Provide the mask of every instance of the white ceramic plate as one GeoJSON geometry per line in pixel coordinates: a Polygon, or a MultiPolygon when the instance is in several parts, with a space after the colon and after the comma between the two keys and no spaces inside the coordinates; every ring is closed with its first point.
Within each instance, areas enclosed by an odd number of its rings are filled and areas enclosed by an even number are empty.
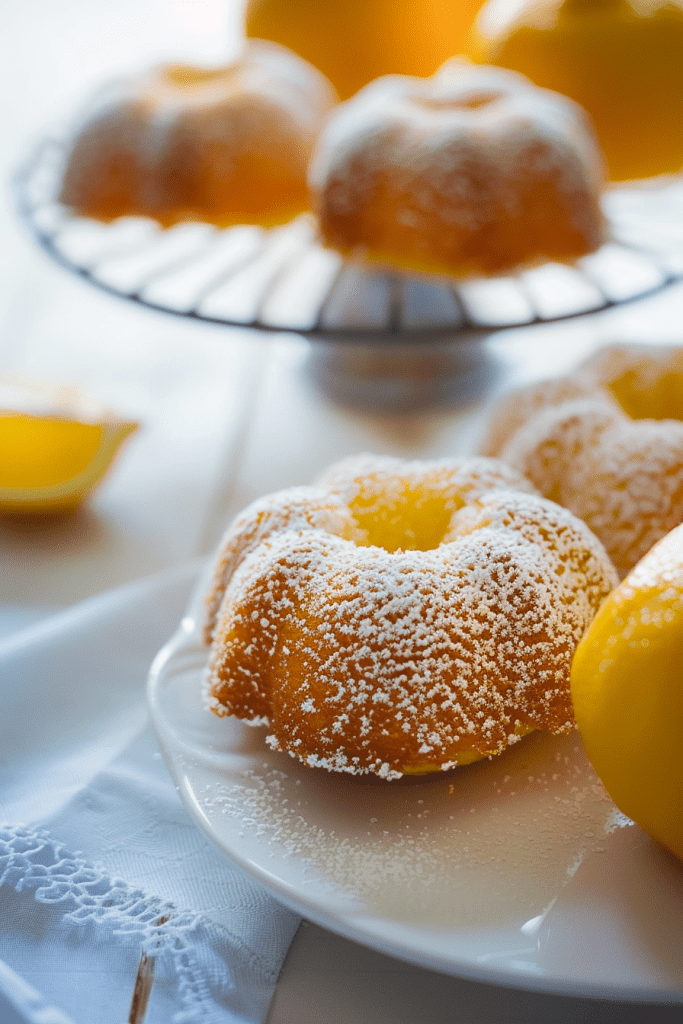
{"type": "Polygon", "coordinates": [[[683,1002],[683,866],[616,811],[591,769],[576,735],[559,738],[534,733],[499,758],[424,780],[386,782],[341,776],[306,767],[265,747],[265,729],[247,727],[232,719],[218,719],[203,708],[201,692],[207,654],[199,641],[196,604],[152,666],[149,687],[151,712],[161,747],[182,798],[194,820],[222,850],[303,916],[355,941],[428,968],[488,982],[582,996],[683,1002]]]}

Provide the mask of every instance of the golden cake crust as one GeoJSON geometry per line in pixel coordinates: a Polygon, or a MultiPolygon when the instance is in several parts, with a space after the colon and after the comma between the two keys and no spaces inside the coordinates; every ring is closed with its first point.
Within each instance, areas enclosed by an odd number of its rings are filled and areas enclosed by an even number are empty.
{"type": "Polygon", "coordinates": [[[222,226],[238,223],[280,224],[308,208],[306,173],[313,145],[325,117],[337,99],[329,82],[312,65],[275,43],[252,39],[234,64],[212,70],[182,65],[165,65],[104,92],[97,106],[77,132],[67,157],[59,199],[80,214],[106,221],[125,215],[149,216],[166,225],[188,220],[207,221],[222,226]]]}
{"type": "Polygon", "coordinates": [[[527,476],[543,495],[567,507],[586,522],[602,541],[622,577],[663,537],[683,520],[683,350],[681,346],[607,345],[569,375],[529,386],[504,398],[494,411],[480,449],[483,455],[502,458],[527,476]]]}
{"type": "Polygon", "coordinates": [[[404,773],[443,770],[497,753],[532,728],[563,732],[574,725],[567,681],[572,653],[603,598],[616,583],[616,574],[599,542],[572,513],[536,495],[521,476],[497,461],[485,459],[413,462],[364,456],[339,463],[320,478],[317,488],[283,491],[250,507],[226,534],[208,600],[207,637],[213,638],[205,693],[213,712],[269,725],[268,743],[310,765],[336,771],[396,778],[404,773]]]}
{"type": "Polygon", "coordinates": [[[599,204],[604,181],[603,159],[585,112],[566,97],[536,87],[520,74],[497,68],[473,66],[458,58],[446,63],[431,80],[389,75],[374,82],[334,110],[318,140],[310,171],[313,210],[318,214],[323,242],[348,256],[413,270],[452,275],[496,273],[520,265],[547,260],[572,260],[597,248],[605,238],[605,225],[599,204]]]}

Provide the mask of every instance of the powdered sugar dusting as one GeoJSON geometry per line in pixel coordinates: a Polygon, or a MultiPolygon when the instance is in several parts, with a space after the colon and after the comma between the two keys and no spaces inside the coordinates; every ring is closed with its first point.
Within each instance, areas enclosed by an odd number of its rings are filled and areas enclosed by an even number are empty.
{"type": "Polygon", "coordinates": [[[607,834],[614,828],[614,808],[584,756],[575,736],[555,737],[537,735],[498,759],[422,782],[407,781],[392,788],[389,800],[369,782],[321,777],[292,763],[254,765],[237,774],[230,788],[210,791],[212,816],[233,818],[240,830],[258,840],[266,868],[268,846],[274,859],[284,857],[303,864],[302,888],[324,886],[363,905],[366,911],[391,914],[400,893],[401,914],[417,923],[464,928],[519,915],[521,921],[538,913],[569,884],[576,864],[605,846],[607,834]]]}
{"type": "Polygon", "coordinates": [[[165,224],[197,218],[219,224],[252,222],[268,224],[281,223],[307,209],[306,171],[312,148],[323,121],[337,99],[332,86],[322,73],[292,52],[270,41],[248,40],[238,60],[227,67],[208,69],[178,65],[162,66],[118,84],[103,94],[76,134],[65,168],[60,200],[81,213],[106,220],[132,214],[153,217],[165,224]]]}
{"type": "Polygon", "coordinates": [[[604,544],[620,574],[625,575],[659,539],[683,521],[683,402],[683,350],[679,348],[647,349],[643,346],[611,346],[581,366],[574,376],[531,387],[508,398],[495,413],[483,448],[487,453],[496,454],[525,474],[544,495],[562,504],[584,519],[604,544]],[[634,416],[652,417],[631,419],[624,409],[629,408],[634,416]],[[678,419],[660,418],[676,414],[678,419]]]}
{"type": "Polygon", "coordinates": [[[481,456],[499,458],[503,450],[515,433],[540,412],[551,406],[557,406],[568,401],[588,399],[594,402],[599,398],[601,404],[615,407],[613,400],[606,392],[596,393],[594,383],[578,372],[569,376],[542,381],[504,395],[498,402],[488,421],[479,449],[481,456]]]}
{"type": "Polygon", "coordinates": [[[532,494],[504,488],[517,474],[487,460],[411,463],[382,460],[366,456],[331,469],[326,476],[329,504],[300,491],[273,496],[270,523],[259,536],[263,518],[250,511],[230,536],[219,561],[218,577],[227,582],[214,636],[208,679],[208,703],[217,714],[270,721],[269,745],[310,765],[348,774],[373,774],[392,780],[405,771],[442,770],[501,751],[531,729],[568,730],[574,725],[568,689],[569,662],[577,643],[617,577],[600,544],[582,522],[563,509],[532,494]],[[330,507],[339,514],[335,523],[346,531],[354,520],[360,529],[360,542],[331,532],[330,507]],[[329,517],[327,530],[310,520],[311,507],[329,517]],[[386,548],[378,545],[384,532],[392,539],[386,548]],[[403,544],[398,531],[401,521],[406,530],[403,544]]]}
{"type": "Polygon", "coordinates": [[[668,635],[683,613],[683,523],[659,540],[627,576],[610,598],[611,628],[599,671],[606,671],[613,658],[629,646],[657,643],[658,634],[668,635]]]}
{"type": "Polygon", "coordinates": [[[597,248],[605,235],[599,200],[604,178],[603,160],[585,113],[568,98],[535,87],[521,75],[501,68],[478,67],[454,58],[431,79],[389,76],[376,80],[334,111],[320,136],[308,174],[324,240],[343,251],[421,269],[439,269],[443,273],[487,273],[540,259],[569,259],[597,248]]]}
{"type": "Polygon", "coordinates": [[[206,622],[204,633],[206,642],[210,643],[220,605],[233,573],[246,556],[271,536],[286,529],[323,529],[333,534],[360,542],[364,535],[345,506],[335,497],[322,488],[298,487],[263,497],[250,504],[230,525],[221,542],[210,588],[206,598],[206,622]]]}
{"type": "Polygon", "coordinates": [[[622,585],[621,589],[623,593],[649,590],[657,587],[665,598],[667,594],[675,595],[679,603],[683,598],[683,523],[664,537],[648,552],[647,558],[640,561],[622,585]]]}

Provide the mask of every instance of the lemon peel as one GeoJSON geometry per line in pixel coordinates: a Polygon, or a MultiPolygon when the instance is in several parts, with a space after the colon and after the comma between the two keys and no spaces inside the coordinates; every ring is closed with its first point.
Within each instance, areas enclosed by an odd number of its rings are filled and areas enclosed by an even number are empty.
{"type": "Polygon", "coordinates": [[[672,853],[683,861],[683,771],[680,764],[683,747],[683,524],[661,539],[608,597],[576,650],[571,671],[571,694],[577,723],[587,756],[618,808],[672,853]]]}
{"type": "Polygon", "coordinates": [[[121,419],[90,407],[86,401],[73,392],[38,385],[4,381],[0,383],[0,513],[35,515],[65,513],[77,508],[107,472],[123,441],[139,427],[138,422],[121,419]]]}
{"type": "Polygon", "coordinates": [[[482,8],[464,48],[474,61],[495,64],[524,73],[538,85],[564,93],[583,106],[591,117],[606,158],[609,176],[613,182],[677,173],[683,165],[683,137],[678,127],[683,119],[683,5],[680,0],[529,0],[504,7],[499,0],[491,0],[482,8]]]}

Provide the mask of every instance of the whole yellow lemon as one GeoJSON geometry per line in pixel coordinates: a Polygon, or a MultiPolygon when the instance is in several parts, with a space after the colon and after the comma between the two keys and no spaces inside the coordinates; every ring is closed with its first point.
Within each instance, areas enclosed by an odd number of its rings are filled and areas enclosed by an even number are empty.
{"type": "Polygon", "coordinates": [[[388,74],[402,74],[426,77],[432,75],[443,62],[460,52],[466,35],[483,0],[358,0],[249,0],[246,10],[246,33],[248,37],[268,39],[289,47],[314,65],[330,79],[342,100],[348,98],[373,79],[388,74]]]}
{"type": "Polygon", "coordinates": [[[659,541],[607,599],[575,652],[571,674],[571,691],[577,723],[588,758],[619,809],[683,861],[683,524],[659,541]]]}
{"type": "Polygon", "coordinates": [[[476,61],[496,64],[522,72],[538,85],[566,94],[583,106],[592,118],[607,161],[609,177],[613,182],[678,172],[683,166],[683,5],[682,0],[527,0],[522,6],[490,0],[481,10],[465,48],[476,61]]]}

